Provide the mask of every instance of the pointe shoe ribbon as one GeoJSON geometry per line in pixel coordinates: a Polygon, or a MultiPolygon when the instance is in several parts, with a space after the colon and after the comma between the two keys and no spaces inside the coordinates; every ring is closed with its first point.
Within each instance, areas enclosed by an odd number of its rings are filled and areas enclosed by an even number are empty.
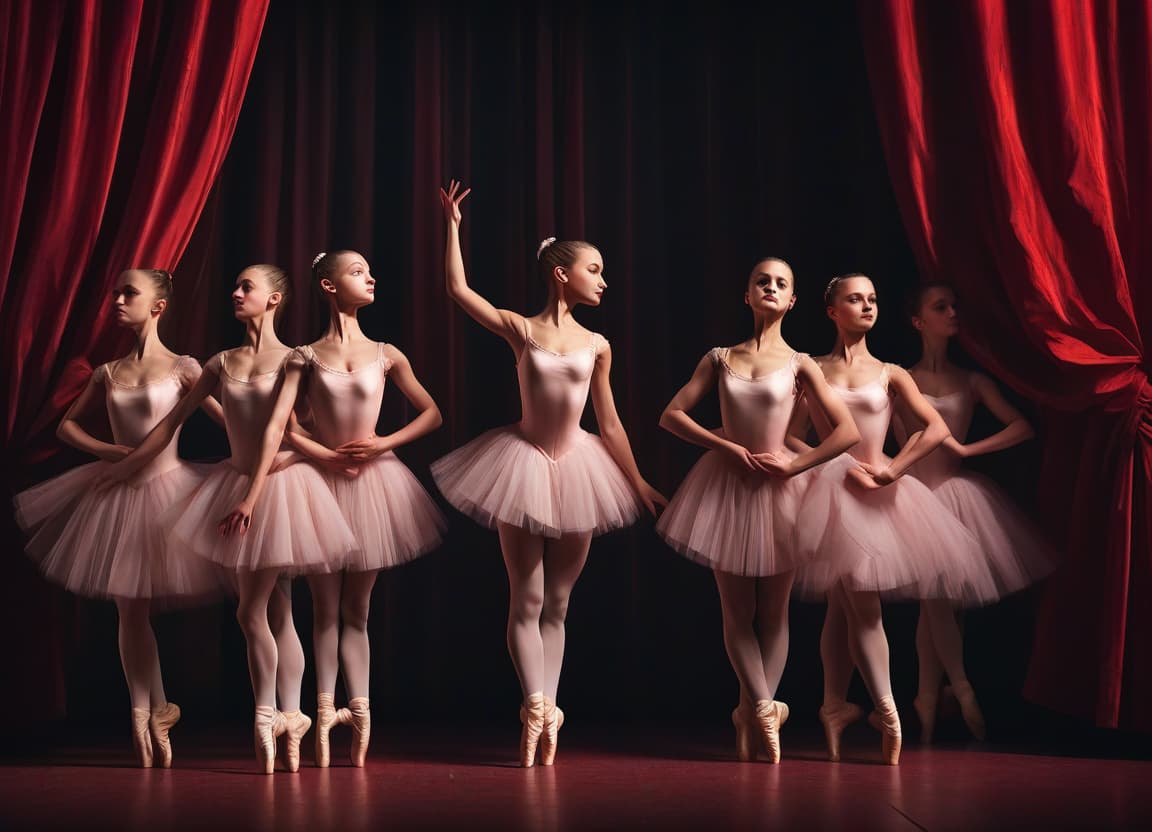
{"type": "Polygon", "coordinates": [[[366,760],[366,756],[369,744],[371,724],[369,701],[368,697],[355,697],[350,699],[348,709],[353,735],[353,741],[351,751],[352,764],[356,767],[364,767],[366,760]]]}
{"type": "Polygon", "coordinates": [[[885,763],[889,765],[898,765],[902,743],[901,726],[898,713],[892,696],[884,696],[876,704],[876,712],[882,733],[882,753],[885,763]]]}
{"type": "Polygon", "coordinates": [[[846,702],[834,702],[823,705],[819,710],[819,718],[824,727],[826,741],[828,750],[829,760],[835,762],[840,760],[840,740],[845,727],[862,717],[862,710],[857,704],[846,702]]]}
{"type": "Polygon", "coordinates": [[[328,767],[330,763],[330,751],[329,732],[335,726],[341,724],[350,724],[352,720],[352,712],[347,708],[335,709],[333,695],[329,693],[319,693],[317,698],[316,739],[316,762],[318,767],[328,767]]]}
{"type": "Polygon", "coordinates": [[[163,768],[171,768],[173,753],[169,734],[172,727],[179,721],[181,714],[179,706],[172,702],[168,702],[163,705],[152,709],[150,715],[149,726],[153,741],[159,754],[158,765],[163,768]]]}
{"type": "Polygon", "coordinates": [[[520,763],[522,767],[532,767],[535,763],[535,759],[538,742],[543,731],[545,719],[545,701],[543,693],[538,691],[529,695],[520,709],[520,719],[522,723],[522,731],[520,745],[520,763]]]}
{"type": "Polygon", "coordinates": [[[558,739],[558,732],[564,721],[564,713],[549,697],[544,696],[544,722],[540,740],[540,764],[546,766],[553,765],[557,749],[558,739]]]}
{"type": "Polygon", "coordinates": [[[153,755],[152,740],[149,729],[149,723],[151,715],[149,709],[132,707],[133,741],[138,763],[142,767],[153,767],[153,755]]]}

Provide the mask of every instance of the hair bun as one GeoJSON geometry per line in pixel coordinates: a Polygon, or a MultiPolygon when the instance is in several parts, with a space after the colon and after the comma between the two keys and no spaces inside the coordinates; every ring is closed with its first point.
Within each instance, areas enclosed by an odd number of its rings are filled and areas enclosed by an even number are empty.
{"type": "Polygon", "coordinates": [[[322,251],[313,258],[312,263],[312,268],[315,268],[318,263],[328,254],[322,251]]]}
{"type": "Polygon", "coordinates": [[[536,256],[538,260],[541,258],[543,252],[547,247],[556,242],[557,237],[547,237],[541,241],[538,247],[536,256]]]}

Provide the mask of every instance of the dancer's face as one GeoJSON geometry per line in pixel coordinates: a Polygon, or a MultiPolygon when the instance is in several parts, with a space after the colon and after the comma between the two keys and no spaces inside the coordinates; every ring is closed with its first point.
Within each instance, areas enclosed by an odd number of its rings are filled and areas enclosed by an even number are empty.
{"type": "Polygon", "coordinates": [[[236,281],[236,287],[231,296],[234,308],[234,316],[239,320],[252,320],[267,312],[274,310],[281,300],[281,293],[274,290],[263,269],[249,268],[240,273],[236,281]]]}
{"type": "Polygon", "coordinates": [[[754,313],[775,316],[782,315],[795,305],[794,278],[791,270],[784,262],[774,259],[767,259],[757,264],[750,275],[745,295],[745,301],[752,309],[754,313]]]}
{"type": "Polygon", "coordinates": [[[602,294],[607,285],[603,276],[603,260],[599,250],[589,247],[582,247],[577,250],[576,259],[568,266],[559,268],[565,281],[566,291],[571,302],[596,306],[600,304],[602,294]]]}
{"type": "Polygon", "coordinates": [[[922,296],[918,315],[912,319],[917,330],[926,335],[945,338],[949,338],[957,334],[959,325],[954,292],[946,287],[933,287],[926,290],[922,296]]]}
{"type": "Polygon", "coordinates": [[[116,325],[127,327],[140,327],[151,318],[161,314],[166,305],[166,301],[157,297],[156,287],[152,280],[142,272],[134,270],[128,270],[121,273],[112,291],[112,304],[116,325]]]}
{"type": "Polygon", "coordinates": [[[358,307],[373,303],[375,280],[372,276],[366,258],[355,252],[348,252],[340,255],[332,277],[320,280],[321,290],[340,304],[358,307]]]}
{"type": "Polygon", "coordinates": [[[840,281],[835,288],[835,294],[828,308],[829,317],[835,321],[838,327],[847,332],[866,333],[872,329],[878,316],[878,307],[875,290],[871,280],[866,277],[851,277],[840,281]]]}

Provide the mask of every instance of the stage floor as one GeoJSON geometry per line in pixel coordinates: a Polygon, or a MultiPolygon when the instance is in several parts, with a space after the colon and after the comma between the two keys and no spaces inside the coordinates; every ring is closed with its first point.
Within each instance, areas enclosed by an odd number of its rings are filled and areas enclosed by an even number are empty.
{"type": "Polygon", "coordinates": [[[368,767],[356,770],[346,764],[347,728],[334,735],[334,767],[323,770],[312,767],[312,733],[306,738],[301,772],[257,775],[244,725],[198,731],[182,724],[174,734],[176,768],[144,770],[132,767],[128,736],[51,742],[51,747],[16,753],[10,745],[0,760],[0,829],[254,829],[258,830],[465,829],[537,830],[684,829],[848,829],[853,830],[1152,829],[1152,760],[1068,756],[989,745],[906,746],[900,767],[879,765],[879,736],[858,725],[847,734],[845,760],[835,765],[824,760],[818,736],[786,736],[783,764],[736,763],[728,736],[716,727],[682,736],[653,730],[640,734],[611,727],[564,730],[556,767],[521,769],[515,765],[517,726],[472,732],[453,743],[451,731],[375,728],[368,767]]]}

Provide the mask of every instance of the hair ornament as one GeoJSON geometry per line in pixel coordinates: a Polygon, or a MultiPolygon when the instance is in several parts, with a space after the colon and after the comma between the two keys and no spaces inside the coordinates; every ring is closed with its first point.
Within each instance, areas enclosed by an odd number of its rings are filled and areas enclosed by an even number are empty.
{"type": "Polygon", "coordinates": [[[322,251],[313,258],[312,264],[312,268],[315,268],[320,261],[328,254],[322,251]]]}
{"type": "Polygon", "coordinates": [[[556,242],[557,237],[548,237],[542,240],[538,247],[537,254],[537,260],[541,258],[543,252],[547,247],[556,242]]]}

